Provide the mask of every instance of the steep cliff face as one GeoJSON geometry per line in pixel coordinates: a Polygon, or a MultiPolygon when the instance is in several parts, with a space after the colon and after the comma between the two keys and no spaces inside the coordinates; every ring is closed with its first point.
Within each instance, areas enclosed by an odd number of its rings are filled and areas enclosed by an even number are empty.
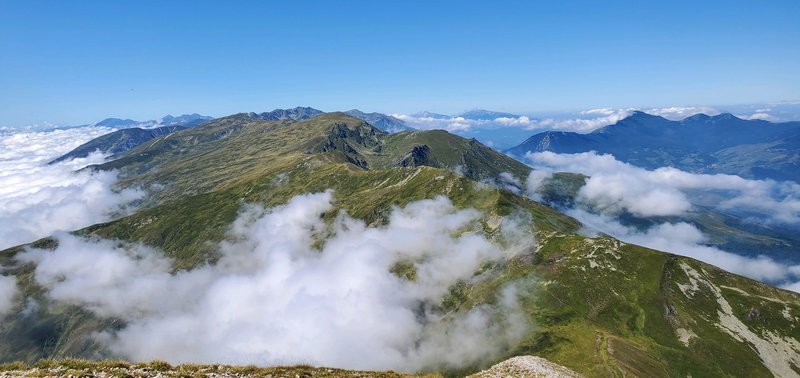
{"type": "Polygon", "coordinates": [[[424,166],[439,167],[438,163],[432,160],[430,147],[424,145],[414,145],[408,153],[396,159],[392,163],[393,166],[402,167],[413,167],[424,166]]]}

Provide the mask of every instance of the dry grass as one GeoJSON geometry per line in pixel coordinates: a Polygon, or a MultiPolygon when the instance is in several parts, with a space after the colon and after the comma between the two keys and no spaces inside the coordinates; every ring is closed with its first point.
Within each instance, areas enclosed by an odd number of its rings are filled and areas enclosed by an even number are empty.
{"type": "Polygon", "coordinates": [[[0,364],[0,377],[102,377],[115,378],[132,377],[174,377],[178,378],[203,377],[249,377],[280,378],[331,377],[329,378],[351,377],[397,378],[402,377],[440,377],[437,375],[411,375],[389,371],[381,372],[359,371],[307,366],[308,365],[268,367],[188,364],[174,366],[164,361],[155,361],[147,363],[133,363],[109,360],[103,361],[97,361],[78,359],[45,359],[32,364],[17,362],[0,364]]]}

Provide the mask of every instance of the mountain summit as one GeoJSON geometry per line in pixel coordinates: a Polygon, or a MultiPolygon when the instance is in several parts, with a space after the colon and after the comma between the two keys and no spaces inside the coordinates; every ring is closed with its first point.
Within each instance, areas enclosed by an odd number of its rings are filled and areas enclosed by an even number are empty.
{"type": "Polygon", "coordinates": [[[466,119],[475,120],[482,120],[489,121],[494,120],[498,118],[519,118],[520,116],[515,114],[485,110],[481,109],[478,109],[465,112],[458,115],[458,117],[462,117],[466,119]]]}
{"type": "Polygon", "coordinates": [[[267,121],[274,120],[300,120],[312,118],[323,113],[322,111],[309,107],[298,107],[288,109],[276,109],[270,112],[256,113],[248,113],[251,117],[267,121]]]}

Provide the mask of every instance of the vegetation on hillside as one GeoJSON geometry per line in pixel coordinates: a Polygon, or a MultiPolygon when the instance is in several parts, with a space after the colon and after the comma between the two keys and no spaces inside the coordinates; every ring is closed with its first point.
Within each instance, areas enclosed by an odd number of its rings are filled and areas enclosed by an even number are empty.
{"type": "MultiPolygon", "coordinates": [[[[135,214],[78,231],[79,235],[144,243],[162,250],[175,261],[174,270],[188,269],[216,259],[215,243],[225,239],[227,229],[245,203],[271,206],[284,203],[297,194],[334,189],[337,207],[373,226],[385,223],[391,207],[444,194],[458,207],[481,210],[484,230],[492,236],[500,218],[524,213],[532,218],[535,229],[525,230],[537,246],[482,268],[482,280],[455,285],[440,306],[454,314],[497,299],[499,289],[512,282],[526,290],[521,303],[526,316],[534,326],[519,345],[494,358],[495,362],[516,355],[538,355],[588,376],[756,376],[800,374],[800,295],[734,275],[698,261],[619,242],[609,237],[590,238],[577,234],[581,224],[553,209],[493,185],[505,171],[522,181],[530,168],[475,142],[440,131],[387,134],[345,114],[332,113],[297,122],[256,120],[240,115],[218,119],[196,128],[184,130],[145,143],[94,169],[118,169],[122,172],[121,187],[143,187],[151,193],[135,214]]],[[[37,310],[37,316],[0,322],[0,359],[9,361],[67,357],[106,358],[110,357],[90,335],[97,330],[123,327],[121,320],[101,319],[83,309],[51,302],[37,310]]],[[[44,291],[33,280],[31,264],[16,264],[14,257],[24,246],[0,251],[0,262],[16,279],[27,297],[44,299],[44,291]]],[[[566,175],[552,195],[568,198],[581,176],[566,175]]],[[[460,375],[477,371],[486,366],[468,366],[462,371],[442,371],[446,374],[460,375]]],[[[44,238],[34,246],[55,249],[57,240],[44,238]]],[[[397,265],[397,274],[412,279],[414,271],[397,265]]]]}

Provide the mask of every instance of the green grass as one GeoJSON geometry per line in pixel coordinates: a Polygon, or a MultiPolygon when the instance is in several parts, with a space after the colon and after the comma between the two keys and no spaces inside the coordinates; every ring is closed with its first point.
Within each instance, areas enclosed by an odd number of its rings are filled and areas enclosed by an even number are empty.
{"type": "MultiPolygon", "coordinates": [[[[143,187],[153,191],[138,213],[81,230],[78,234],[144,243],[160,249],[175,261],[174,269],[188,269],[216,258],[214,245],[225,238],[227,229],[244,204],[253,203],[268,207],[284,203],[297,194],[334,189],[337,208],[372,225],[384,224],[392,207],[446,194],[458,208],[476,208],[484,213],[483,231],[495,238],[488,219],[517,213],[528,214],[535,224],[530,236],[538,239],[539,247],[509,259],[484,265],[480,270],[481,280],[455,284],[439,306],[445,312],[458,312],[496,301],[500,289],[513,282],[522,289],[522,308],[532,326],[519,345],[513,346],[495,360],[523,354],[536,354],[589,376],[764,376],[769,374],[749,344],[737,341],[717,327],[719,304],[707,291],[688,298],[678,286],[689,282],[680,264],[704,271],[715,285],[735,287],[749,294],[722,288],[737,317],[759,335],[768,332],[800,340],[797,321],[783,318],[783,306],[760,297],[786,302],[793,314],[800,314],[800,296],[756,282],[689,259],[618,242],[608,237],[589,239],[577,234],[578,222],[546,206],[502,190],[477,184],[475,180],[510,172],[522,179],[530,169],[477,143],[439,131],[386,134],[371,130],[360,121],[340,114],[327,114],[305,121],[289,123],[255,121],[238,114],[145,143],[100,168],[119,168],[123,174],[121,187],[143,187]],[[436,167],[397,168],[391,164],[417,144],[429,145],[436,167]],[[697,335],[687,347],[677,337],[676,328],[689,328],[697,335]],[[760,310],[757,319],[744,317],[753,307],[760,310]],[[451,171],[457,166],[469,174],[462,176],[451,171]],[[367,168],[353,163],[363,160],[367,168]]],[[[54,304],[40,308],[35,325],[19,319],[0,323],[0,359],[35,361],[42,358],[83,357],[98,359],[110,357],[88,337],[95,331],[124,326],[112,319],[100,319],[79,308],[54,304]]],[[[26,297],[43,298],[43,292],[31,278],[32,266],[15,266],[13,257],[22,247],[0,252],[0,263],[16,276],[26,297]]],[[[548,184],[552,199],[573,199],[585,176],[562,174],[548,184]]],[[[396,275],[414,280],[413,265],[399,263],[392,269],[396,275]]],[[[55,240],[44,239],[34,244],[40,248],[56,248],[55,240]]],[[[42,362],[74,366],[67,368],[82,372],[80,362],[42,362]]],[[[482,368],[474,366],[447,375],[462,375],[482,368]]],[[[169,369],[169,365],[156,363],[148,369],[169,369]]],[[[172,367],[192,375],[197,369],[172,367]]],[[[328,221],[336,214],[325,214],[328,221]]]]}

